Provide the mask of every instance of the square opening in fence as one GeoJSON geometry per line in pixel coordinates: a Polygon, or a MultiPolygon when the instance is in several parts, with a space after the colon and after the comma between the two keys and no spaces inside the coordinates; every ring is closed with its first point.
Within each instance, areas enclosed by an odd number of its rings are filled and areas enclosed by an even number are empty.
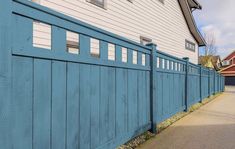
{"type": "Polygon", "coordinates": [[[96,58],[100,58],[100,40],[94,38],[90,38],[90,52],[91,56],[96,58]]]}
{"type": "Polygon", "coordinates": [[[171,61],[171,70],[174,70],[174,63],[175,62],[171,61]]]}
{"type": "Polygon", "coordinates": [[[182,66],[179,62],[179,67],[178,65],[179,70],[177,71],[182,71],[182,66]]]}
{"type": "Polygon", "coordinates": [[[160,66],[160,60],[158,56],[157,58],[157,68],[161,67],[160,66]]]}
{"type": "Polygon", "coordinates": [[[115,50],[115,45],[110,43],[108,45],[108,60],[112,60],[115,61],[115,52],[116,48],[115,50]]]}
{"type": "Polygon", "coordinates": [[[127,48],[122,47],[122,62],[127,63],[128,60],[127,55],[127,48]]]}
{"type": "Polygon", "coordinates": [[[138,54],[137,51],[134,50],[133,53],[133,64],[137,64],[138,60],[137,55],[138,54]]]}
{"type": "Polygon", "coordinates": [[[178,71],[178,63],[175,63],[175,71],[178,71]]]}
{"type": "Polygon", "coordinates": [[[165,59],[162,59],[162,69],[165,69],[165,59]]]}
{"type": "Polygon", "coordinates": [[[169,60],[165,61],[167,62],[167,68],[169,71],[170,67],[170,63],[169,60]]]}
{"type": "Polygon", "coordinates": [[[73,32],[67,31],[66,32],[66,42],[67,52],[73,54],[79,54],[79,34],[73,32]]]}
{"type": "Polygon", "coordinates": [[[146,64],[146,55],[144,54],[142,54],[142,66],[145,66],[146,64]]]}
{"type": "Polygon", "coordinates": [[[38,21],[33,21],[33,47],[41,48],[51,50],[51,25],[46,24],[38,21]]]}

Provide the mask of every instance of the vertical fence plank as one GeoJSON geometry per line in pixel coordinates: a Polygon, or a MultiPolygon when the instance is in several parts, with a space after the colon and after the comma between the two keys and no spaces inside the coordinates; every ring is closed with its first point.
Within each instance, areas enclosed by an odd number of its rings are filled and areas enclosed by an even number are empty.
{"type": "Polygon", "coordinates": [[[90,114],[91,108],[90,103],[91,105],[90,91],[91,81],[90,83],[91,71],[91,66],[89,65],[81,64],[80,67],[80,89],[79,88],[80,94],[80,113],[79,117],[80,125],[80,137],[79,135],[80,140],[80,144],[79,148],[86,149],[90,149],[91,147],[90,141],[91,137],[91,127],[90,114]]]}
{"type": "Polygon", "coordinates": [[[11,25],[12,16],[11,12],[12,8],[12,4],[11,6],[12,1],[1,0],[0,11],[0,19],[1,17],[0,26],[0,98],[0,126],[1,124],[0,131],[0,147],[6,149],[10,149],[13,141],[12,136],[11,120],[11,97],[12,94],[11,89],[11,76],[11,65],[11,48],[12,44],[11,37],[12,23],[11,25]]]}
{"type": "Polygon", "coordinates": [[[80,93],[79,86],[80,82],[79,81],[79,72],[80,72],[79,68],[79,64],[73,63],[68,63],[67,74],[67,129],[66,133],[67,132],[66,136],[67,136],[66,140],[67,148],[65,149],[78,149],[79,147],[79,108],[80,110],[79,97],[80,93]]]}
{"type": "Polygon", "coordinates": [[[79,113],[80,121],[79,119],[80,123],[80,137],[79,135],[80,141],[80,145],[79,147],[83,149],[90,149],[91,143],[90,145],[91,139],[91,119],[90,121],[91,108],[90,104],[91,104],[90,92],[90,88],[91,82],[90,83],[91,73],[91,66],[89,65],[81,64],[80,67],[80,75],[79,73],[80,81],[80,85],[79,89],[80,95],[80,115],[79,113]]]}
{"type": "Polygon", "coordinates": [[[111,68],[101,67],[100,70],[100,113],[99,132],[100,143],[103,144],[112,139],[115,135],[116,126],[115,125],[116,122],[115,117],[115,113],[116,109],[115,104],[116,92],[115,86],[116,82],[115,77],[116,76],[115,73],[116,72],[115,68],[111,68]]]}
{"type": "Polygon", "coordinates": [[[138,129],[138,118],[137,113],[138,115],[138,110],[137,93],[137,71],[135,70],[128,70],[128,118],[128,129],[132,131],[136,131],[134,130],[138,129]]]}
{"type": "Polygon", "coordinates": [[[127,70],[121,68],[117,68],[119,69],[116,69],[116,125],[116,131],[117,135],[122,135],[126,133],[127,131],[127,96],[127,70]]]}
{"type": "MultiPolygon", "coordinates": [[[[91,71],[92,77],[90,78],[91,80],[90,98],[91,100],[91,148],[96,148],[99,144],[99,115],[100,107],[99,103],[100,99],[100,67],[98,66],[91,66],[91,71]]],[[[107,131],[108,133],[108,130],[107,131]]]]}
{"type": "Polygon", "coordinates": [[[108,85],[107,79],[109,78],[108,69],[109,68],[101,67],[100,74],[100,129],[99,136],[101,145],[102,144],[108,141],[108,138],[107,131],[109,119],[108,120],[109,111],[108,90],[109,90],[108,85]]]}
{"type": "Polygon", "coordinates": [[[35,59],[34,62],[34,86],[33,91],[34,95],[33,102],[33,110],[34,108],[33,114],[34,112],[33,119],[33,125],[34,123],[33,130],[34,134],[33,135],[34,140],[33,138],[34,149],[39,149],[43,148],[46,149],[50,149],[50,143],[51,145],[50,139],[51,139],[50,135],[51,125],[51,62],[52,61],[48,60],[35,59]]]}
{"type": "Polygon", "coordinates": [[[65,143],[66,137],[65,139],[66,129],[66,107],[67,103],[66,98],[66,72],[66,63],[64,62],[52,61],[52,122],[51,127],[52,125],[51,132],[52,139],[51,146],[52,144],[51,148],[54,149],[64,149],[65,147],[65,143]]]}
{"type": "Polygon", "coordinates": [[[31,149],[32,147],[32,138],[33,134],[32,130],[33,126],[32,121],[33,123],[32,107],[33,103],[32,100],[33,94],[32,96],[33,76],[33,67],[32,62],[33,62],[31,58],[18,57],[14,57],[13,60],[13,78],[12,83],[13,81],[12,96],[12,106],[11,108],[13,113],[12,114],[12,130],[13,136],[12,141],[12,148],[16,149],[31,149]]]}
{"type": "Polygon", "coordinates": [[[115,133],[116,123],[115,118],[116,114],[115,116],[117,110],[116,109],[116,100],[117,102],[116,95],[116,79],[115,81],[116,75],[116,69],[114,68],[109,68],[108,71],[109,76],[108,79],[108,93],[109,91],[108,98],[108,111],[109,115],[108,117],[109,121],[108,126],[108,130],[106,130],[106,132],[108,135],[108,139],[110,140],[114,138],[115,137],[115,133]]]}
{"type": "Polygon", "coordinates": [[[144,125],[144,116],[143,118],[144,108],[145,108],[144,105],[143,100],[144,102],[143,97],[144,99],[143,91],[144,75],[143,71],[138,71],[138,82],[137,80],[138,84],[137,82],[138,89],[137,94],[138,92],[138,122],[139,128],[144,125]]]}

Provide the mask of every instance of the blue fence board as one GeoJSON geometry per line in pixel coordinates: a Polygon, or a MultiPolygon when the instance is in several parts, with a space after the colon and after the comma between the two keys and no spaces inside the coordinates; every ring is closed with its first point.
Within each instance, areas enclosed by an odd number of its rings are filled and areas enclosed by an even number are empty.
{"type": "Polygon", "coordinates": [[[1,113],[0,118],[1,125],[0,130],[0,146],[5,149],[10,149],[14,148],[21,149],[73,149],[77,148],[88,149],[110,149],[124,143],[140,134],[149,130],[156,132],[156,125],[179,112],[186,110],[192,105],[213,94],[224,91],[224,77],[214,71],[187,62],[187,61],[156,50],[155,44],[145,46],[87,24],[49,9],[25,0],[12,0],[11,3],[5,1],[1,7],[0,18],[7,16],[5,24],[0,23],[0,93],[1,97],[0,102],[1,113]],[[52,29],[52,50],[33,47],[33,20],[49,24],[52,29]],[[79,54],[72,54],[66,51],[66,30],[79,33],[79,54]],[[100,58],[92,57],[90,51],[92,37],[100,41],[100,58]],[[115,44],[115,61],[108,60],[108,43],[115,44]],[[122,62],[122,48],[127,48],[127,62],[122,62]],[[137,64],[133,64],[133,51],[137,51],[137,64]]]}

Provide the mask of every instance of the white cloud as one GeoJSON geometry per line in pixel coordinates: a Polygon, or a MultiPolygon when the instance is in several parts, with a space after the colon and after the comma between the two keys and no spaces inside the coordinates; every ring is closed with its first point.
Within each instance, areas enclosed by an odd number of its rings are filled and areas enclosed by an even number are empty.
{"type": "Polygon", "coordinates": [[[216,45],[218,48],[218,54],[219,54],[223,57],[227,55],[231,51],[235,50],[235,11],[234,7],[235,5],[235,1],[233,0],[197,0],[202,4],[203,10],[194,12],[194,15],[198,24],[202,31],[207,32],[207,31],[212,32],[213,32],[216,38],[216,45]]]}

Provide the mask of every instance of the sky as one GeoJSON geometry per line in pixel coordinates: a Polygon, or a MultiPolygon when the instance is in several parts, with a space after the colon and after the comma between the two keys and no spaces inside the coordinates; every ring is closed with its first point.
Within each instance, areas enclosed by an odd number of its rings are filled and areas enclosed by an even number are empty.
{"type": "MultiPolygon", "coordinates": [[[[209,32],[214,34],[216,41],[217,50],[217,54],[221,56],[223,58],[229,54],[231,52],[235,50],[235,0],[198,0],[198,2],[203,6],[202,10],[197,10],[193,12],[197,25],[201,32],[209,32]]],[[[200,53],[203,53],[204,49],[203,51],[202,48],[200,53]]]]}

